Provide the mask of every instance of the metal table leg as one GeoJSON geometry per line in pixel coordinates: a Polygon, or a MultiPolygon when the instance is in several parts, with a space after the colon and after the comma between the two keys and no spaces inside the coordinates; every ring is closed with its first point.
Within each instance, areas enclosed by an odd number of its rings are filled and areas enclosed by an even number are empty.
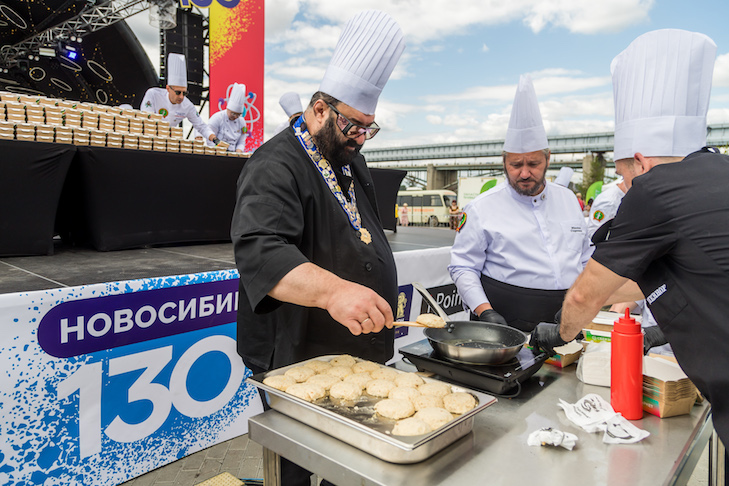
{"type": "Polygon", "coordinates": [[[710,439],[709,468],[709,484],[713,486],[725,486],[726,482],[726,450],[715,430],[714,430],[710,439]]]}
{"type": "Polygon", "coordinates": [[[263,450],[263,466],[264,486],[281,486],[281,479],[280,456],[271,450],[264,447],[263,450]]]}

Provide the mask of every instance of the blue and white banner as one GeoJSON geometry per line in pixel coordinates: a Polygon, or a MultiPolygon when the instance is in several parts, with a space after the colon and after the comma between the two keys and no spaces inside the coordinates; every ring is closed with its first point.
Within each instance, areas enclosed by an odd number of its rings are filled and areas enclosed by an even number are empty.
{"type": "Polygon", "coordinates": [[[247,418],[263,411],[257,390],[243,382],[249,374],[236,352],[237,271],[225,271],[13,294],[0,295],[0,437],[0,484],[29,485],[116,485],[192,453],[247,432],[247,418]]]}

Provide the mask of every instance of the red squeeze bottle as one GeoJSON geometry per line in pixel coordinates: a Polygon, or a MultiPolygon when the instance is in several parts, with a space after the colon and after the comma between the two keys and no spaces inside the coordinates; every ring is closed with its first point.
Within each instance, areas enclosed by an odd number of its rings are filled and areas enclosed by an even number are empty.
{"type": "Polygon", "coordinates": [[[616,320],[611,335],[611,405],[615,411],[621,413],[624,418],[630,420],[642,419],[643,414],[642,402],[643,394],[642,382],[643,372],[643,336],[640,324],[630,316],[630,311],[626,308],[625,315],[616,320]]]}

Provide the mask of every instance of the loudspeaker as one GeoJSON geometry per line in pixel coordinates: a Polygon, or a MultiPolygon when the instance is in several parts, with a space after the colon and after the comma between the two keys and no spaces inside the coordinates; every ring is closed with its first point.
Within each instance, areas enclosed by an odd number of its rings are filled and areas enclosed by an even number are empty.
{"type": "Polygon", "coordinates": [[[177,53],[185,56],[187,65],[188,89],[188,97],[193,104],[199,105],[203,98],[204,54],[205,36],[204,17],[185,9],[177,8],[177,25],[174,29],[162,30],[161,71],[162,85],[166,84],[166,65],[168,53],[177,53]]]}

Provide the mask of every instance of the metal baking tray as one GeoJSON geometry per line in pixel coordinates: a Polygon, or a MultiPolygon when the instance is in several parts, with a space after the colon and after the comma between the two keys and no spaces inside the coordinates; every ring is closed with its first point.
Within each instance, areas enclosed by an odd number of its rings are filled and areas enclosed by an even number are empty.
{"type": "MultiPolygon", "coordinates": [[[[291,368],[302,365],[310,360],[306,360],[292,365],[252,376],[246,381],[266,392],[269,405],[274,409],[374,456],[391,463],[406,464],[423,461],[470,432],[473,427],[474,415],[496,402],[496,398],[478,391],[447,383],[454,392],[468,392],[476,398],[477,406],[429,434],[414,436],[392,436],[391,431],[396,421],[377,416],[373,406],[382,399],[364,394],[359,401],[343,404],[328,397],[313,402],[309,402],[264,384],[263,380],[270,376],[283,374],[291,368]]],[[[339,355],[314,357],[312,360],[328,361],[339,355]]],[[[426,382],[441,381],[431,378],[421,376],[426,382]]]]}

